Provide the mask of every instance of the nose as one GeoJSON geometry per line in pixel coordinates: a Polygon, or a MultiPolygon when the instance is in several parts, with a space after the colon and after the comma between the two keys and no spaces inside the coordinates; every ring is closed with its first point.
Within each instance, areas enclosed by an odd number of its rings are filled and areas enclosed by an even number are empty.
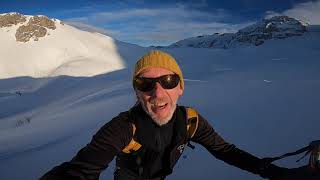
{"type": "Polygon", "coordinates": [[[165,89],[157,82],[152,92],[152,95],[155,97],[163,97],[164,93],[165,93],[165,89]]]}

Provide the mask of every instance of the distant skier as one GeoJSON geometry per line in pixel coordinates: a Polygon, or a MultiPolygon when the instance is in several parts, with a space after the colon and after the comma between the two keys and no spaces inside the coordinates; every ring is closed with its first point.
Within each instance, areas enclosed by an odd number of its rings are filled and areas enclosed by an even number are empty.
{"type": "Polygon", "coordinates": [[[16,91],[16,94],[20,96],[22,96],[22,93],[20,91],[16,91]]]}
{"type": "Polygon", "coordinates": [[[41,177],[41,180],[85,179],[92,180],[98,179],[101,172],[105,169],[115,156],[116,158],[116,167],[114,175],[114,180],[164,180],[166,176],[172,173],[174,167],[187,145],[191,146],[190,141],[197,143],[203,146],[215,157],[229,164],[258,175],[262,177],[271,179],[280,178],[287,172],[286,168],[279,167],[275,165],[266,163],[266,161],[250,154],[225,141],[212,127],[204,117],[203,117],[194,109],[178,105],[177,102],[184,90],[184,78],[179,66],[173,57],[168,54],[161,51],[151,51],[138,60],[135,66],[132,82],[137,98],[137,103],[130,110],[121,113],[103,126],[93,137],[91,142],[86,146],[80,150],[72,160],[54,168],[41,177]]]}

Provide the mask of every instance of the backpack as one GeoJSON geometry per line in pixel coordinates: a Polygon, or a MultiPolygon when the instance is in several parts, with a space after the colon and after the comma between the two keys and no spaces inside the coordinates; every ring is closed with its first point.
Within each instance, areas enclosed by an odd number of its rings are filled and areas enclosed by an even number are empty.
{"type": "MultiPolygon", "coordinates": [[[[199,119],[197,111],[195,109],[188,107],[184,108],[186,109],[187,119],[186,117],[187,124],[186,129],[187,127],[187,135],[188,133],[187,141],[187,145],[193,149],[194,149],[194,146],[190,144],[190,141],[191,139],[194,135],[198,127],[199,119]]],[[[123,153],[127,153],[127,154],[140,149],[142,145],[139,142],[135,141],[133,137],[134,137],[136,131],[136,127],[134,123],[131,123],[133,132],[131,141],[130,142],[122,151],[123,153]]]]}

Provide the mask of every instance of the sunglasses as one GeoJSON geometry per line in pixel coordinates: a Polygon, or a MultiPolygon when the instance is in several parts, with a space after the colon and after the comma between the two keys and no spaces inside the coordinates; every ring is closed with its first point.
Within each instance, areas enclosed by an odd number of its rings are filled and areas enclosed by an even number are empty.
{"type": "Polygon", "coordinates": [[[155,86],[157,82],[165,89],[172,89],[176,87],[179,83],[180,79],[178,75],[176,74],[167,74],[169,75],[165,75],[155,78],[137,77],[134,80],[134,87],[140,91],[144,92],[148,92],[154,89],[155,86]]]}

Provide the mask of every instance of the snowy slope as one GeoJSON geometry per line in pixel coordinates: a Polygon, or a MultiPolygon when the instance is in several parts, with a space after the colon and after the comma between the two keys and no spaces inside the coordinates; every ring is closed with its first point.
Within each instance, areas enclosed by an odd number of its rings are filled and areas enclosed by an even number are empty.
{"type": "Polygon", "coordinates": [[[288,38],[294,36],[299,36],[303,34],[306,30],[307,25],[293,18],[285,16],[277,16],[267,19],[261,21],[239,30],[237,33],[224,33],[222,34],[216,33],[212,35],[207,35],[189,38],[179,41],[170,45],[169,47],[184,47],[207,48],[223,48],[223,49],[236,47],[243,46],[253,45],[258,46],[262,44],[266,41],[272,39],[283,39],[288,38]]]}
{"type": "Polygon", "coordinates": [[[91,76],[125,68],[125,64],[122,59],[122,58],[118,56],[117,48],[115,44],[115,40],[110,37],[97,33],[82,31],[66,24],[62,23],[59,20],[53,19],[56,29],[47,29],[47,33],[45,37],[41,37],[36,41],[32,39],[27,42],[18,42],[15,37],[16,32],[19,27],[27,24],[32,16],[24,16],[28,19],[24,23],[0,28],[0,40],[3,45],[0,49],[1,58],[0,61],[0,79],[23,76],[40,77],[52,77],[60,75],[81,76],[91,76]]]}
{"type": "MultiPolygon", "coordinates": [[[[200,48],[168,48],[163,50],[173,54],[181,66],[186,80],[185,93],[178,104],[193,106],[202,114],[227,141],[231,142],[248,151],[261,157],[278,155],[286,152],[295,150],[320,137],[319,129],[320,83],[319,61],[320,51],[318,44],[320,37],[320,27],[311,27],[304,35],[285,39],[274,39],[265,42],[264,46],[244,46],[227,50],[200,48]]],[[[114,53],[105,54],[105,58],[120,57],[128,67],[107,73],[86,77],[82,75],[49,77],[45,76],[41,78],[21,77],[16,73],[13,78],[0,79],[0,180],[36,179],[54,166],[71,159],[79,149],[87,144],[90,140],[92,135],[104,124],[120,112],[128,109],[135,103],[135,97],[131,84],[131,77],[133,65],[135,60],[151,49],[128,44],[122,42],[114,41],[114,53]]],[[[248,180],[262,179],[254,175],[227,165],[211,156],[205,149],[198,145],[194,151],[190,150],[185,151],[186,158],[181,158],[178,163],[173,174],[166,179],[170,180],[217,179],[225,180],[229,179],[248,180]]],[[[281,166],[294,167],[303,165],[306,161],[295,163],[296,157],[278,162],[281,166]]],[[[105,36],[98,36],[92,35],[98,39],[87,39],[86,45],[94,44],[99,40],[102,44],[110,42],[105,36]]],[[[112,163],[109,168],[102,173],[101,179],[112,179],[114,165],[112,163]]],[[[44,41],[53,35],[45,37],[34,44],[44,41]]],[[[92,66],[99,65],[98,61],[92,61],[92,66]]],[[[50,67],[47,63],[43,63],[50,69],[56,66],[50,67]]],[[[11,59],[12,64],[18,59],[11,59]]],[[[51,42],[46,46],[53,46],[51,42]]],[[[86,59],[91,62],[91,57],[86,59]]],[[[20,71],[26,70],[21,67],[20,71]]],[[[82,72],[80,67],[78,72],[82,72]]]]}

